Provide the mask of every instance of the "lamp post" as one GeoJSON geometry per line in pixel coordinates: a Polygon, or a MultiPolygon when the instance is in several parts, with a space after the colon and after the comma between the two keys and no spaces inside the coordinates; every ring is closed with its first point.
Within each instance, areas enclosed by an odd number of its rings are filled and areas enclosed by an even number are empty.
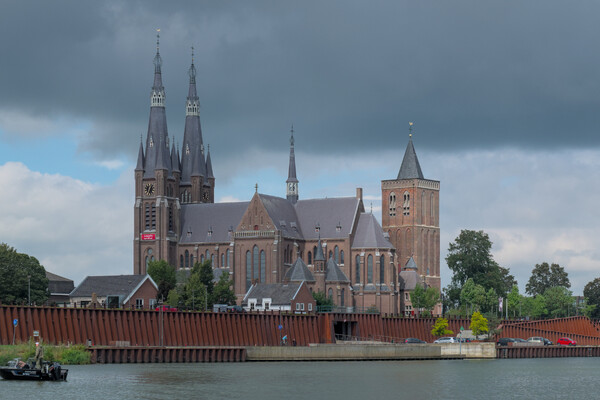
{"type": "Polygon", "coordinates": [[[31,275],[28,275],[28,305],[31,306],[30,292],[31,284],[30,286],[30,281],[31,275]]]}

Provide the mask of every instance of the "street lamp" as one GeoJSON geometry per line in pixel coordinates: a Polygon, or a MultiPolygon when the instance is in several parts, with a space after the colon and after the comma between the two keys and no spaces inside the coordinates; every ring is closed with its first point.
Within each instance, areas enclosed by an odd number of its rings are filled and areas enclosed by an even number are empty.
{"type": "Polygon", "coordinates": [[[30,286],[30,281],[31,275],[28,275],[28,305],[31,306],[30,292],[31,284],[30,286]]]}

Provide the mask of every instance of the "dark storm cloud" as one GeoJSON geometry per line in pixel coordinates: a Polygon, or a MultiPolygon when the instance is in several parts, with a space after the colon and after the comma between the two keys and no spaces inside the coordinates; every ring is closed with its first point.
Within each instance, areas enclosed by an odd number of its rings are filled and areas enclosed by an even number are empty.
{"type": "Polygon", "coordinates": [[[205,141],[220,159],[253,146],[274,150],[287,148],[289,125],[295,123],[299,148],[316,153],[359,153],[363,148],[384,149],[394,140],[404,146],[408,121],[414,121],[420,148],[460,149],[514,146],[529,148],[580,147],[598,146],[600,61],[594,42],[600,32],[596,22],[600,4],[555,2],[405,1],[350,2],[342,0],[290,2],[91,2],[73,1],[7,2],[0,13],[0,41],[3,54],[0,60],[0,108],[49,117],[64,117],[90,121],[92,128],[79,146],[104,158],[126,155],[135,159],[140,134],[146,133],[155,46],[154,28],[161,28],[161,51],[170,135],[181,141],[191,44],[195,48],[205,141]]]}

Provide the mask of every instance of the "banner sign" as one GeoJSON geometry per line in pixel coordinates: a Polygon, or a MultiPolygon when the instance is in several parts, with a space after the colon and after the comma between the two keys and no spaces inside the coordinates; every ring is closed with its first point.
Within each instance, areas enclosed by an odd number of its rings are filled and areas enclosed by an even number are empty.
{"type": "Polygon", "coordinates": [[[142,233],[141,238],[143,241],[151,240],[155,240],[155,234],[143,234],[142,233]]]}

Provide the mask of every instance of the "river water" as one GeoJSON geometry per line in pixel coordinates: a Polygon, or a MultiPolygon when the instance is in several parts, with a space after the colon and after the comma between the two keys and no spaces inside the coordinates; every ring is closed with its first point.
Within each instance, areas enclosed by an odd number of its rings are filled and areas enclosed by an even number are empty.
{"type": "Polygon", "coordinates": [[[358,399],[365,400],[389,398],[414,399],[583,399],[590,400],[600,397],[600,358],[555,358],[548,359],[407,361],[355,362],[297,362],[189,364],[125,364],[69,366],[68,382],[25,382],[0,380],[0,399],[226,399],[358,399]]]}

